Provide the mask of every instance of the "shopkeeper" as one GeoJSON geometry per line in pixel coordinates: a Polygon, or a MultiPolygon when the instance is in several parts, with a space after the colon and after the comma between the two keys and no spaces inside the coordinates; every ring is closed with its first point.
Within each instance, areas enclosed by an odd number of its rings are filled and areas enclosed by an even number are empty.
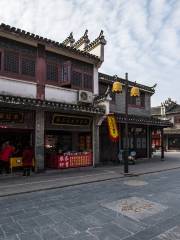
{"type": "Polygon", "coordinates": [[[15,148],[11,145],[10,144],[9,141],[5,142],[2,146],[2,149],[0,153],[0,175],[4,169],[6,173],[9,173],[10,171],[10,164],[9,160],[12,155],[15,151],[15,148]]]}

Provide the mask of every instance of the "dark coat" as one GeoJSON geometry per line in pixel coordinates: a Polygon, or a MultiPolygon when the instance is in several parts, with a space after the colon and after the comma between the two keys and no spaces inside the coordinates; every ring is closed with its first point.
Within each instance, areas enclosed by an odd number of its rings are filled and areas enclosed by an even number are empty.
{"type": "Polygon", "coordinates": [[[23,165],[25,168],[27,166],[28,167],[33,165],[34,152],[32,148],[28,148],[24,149],[22,157],[23,165]]]}

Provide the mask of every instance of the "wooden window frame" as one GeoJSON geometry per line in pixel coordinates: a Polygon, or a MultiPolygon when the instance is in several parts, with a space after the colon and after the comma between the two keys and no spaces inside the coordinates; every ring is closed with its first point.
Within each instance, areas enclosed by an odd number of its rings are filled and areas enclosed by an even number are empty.
{"type": "Polygon", "coordinates": [[[45,82],[50,85],[59,86],[60,84],[61,70],[61,64],[58,63],[58,62],[46,59],[46,65],[45,72],[46,70],[45,75],[46,77],[45,82]],[[47,79],[47,68],[48,64],[55,65],[57,68],[57,81],[53,80],[51,80],[47,79]]]}
{"type": "Polygon", "coordinates": [[[1,67],[0,71],[1,75],[5,77],[14,78],[19,80],[30,81],[35,82],[36,81],[37,63],[36,59],[37,60],[36,56],[28,55],[29,54],[24,54],[19,51],[16,51],[12,49],[3,48],[0,49],[1,55],[1,67]],[[14,73],[9,71],[6,71],[4,68],[5,62],[5,51],[9,51],[18,54],[19,68],[19,69],[18,73],[14,73]],[[30,76],[22,74],[21,66],[22,64],[22,58],[26,58],[35,60],[35,76],[30,76]]]}
{"type": "Polygon", "coordinates": [[[60,84],[60,86],[64,87],[63,86],[71,85],[72,73],[72,62],[69,60],[65,61],[63,61],[61,67],[61,71],[59,80],[60,84]],[[64,72],[64,66],[67,66],[68,67],[68,71],[69,79],[64,81],[64,74],[63,76],[64,72]]]}
{"type": "Polygon", "coordinates": [[[35,81],[36,79],[36,77],[37,73],[36,75],[37,71],[37,58],[35,56],[24,54],[20,54],[20,76],[22,76],[24,80],[25,77],[26,80],[30,80],[35,81]],[[23,58],[35,61],[35,74],[34,76],[30,76],[25,74],[22,74],[22,60],[23,58]]]}
{"type": "Polygon", "coordinates": [[[71,71],[71,85],[72,89],[83,90],[83,79],[84,75],[83,77],[83,71],[77,68],[73,68],[71,71]],[[73,76],[73,72],[75,72],[81,74],[82,77],[81,82],[81,86],[74,85],[72,82],[73,76]]]}
{"type": "Polygon", "coordinates": [[[145,109],[145,92],[144,92],[140,92],[140,96],[138,97],[132,97],[130,95],[130,89],[128,89],[128,107],[137,108],[141,109],[145,109]],[[140,105],[139,105],[136,103],[131,103],[130,98],[135,99],[133,100],[137,101],[137,98],[139,98],[140,102],[140,105]],[[144,103],[142,106],[142,99],[140,98],[142,98],[141,94],[143,93],[144,97],[144,103]]]}

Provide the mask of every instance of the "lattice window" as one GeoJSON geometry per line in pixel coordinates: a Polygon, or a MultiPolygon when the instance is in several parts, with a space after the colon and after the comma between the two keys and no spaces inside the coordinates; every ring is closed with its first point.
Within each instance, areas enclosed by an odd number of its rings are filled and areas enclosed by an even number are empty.
{"type": "Polygon", "coordinates": [[[70,82],[71,76],[71,63],[72,62],[68,61],[64,63],[62,67],[62,78],[59,80],[62,82],[70,82]]]}
{"type": "Polygon", "coordinates": [[[86,74],[84,74],[84,89],[91,90],[92,90],[93,84],[93,79],[92,75],[86,74]]]}
{"type": "Polygon", "coordinates": [[[21,67],[23,76],[24,75],[26,75],[34,77],[35,75],[35,60],[26,58],[22,58],[21,67]]]}
{"type": "Polygon", "coordinates": [[[82,73],[81,72],[73,71],[72,74],[72,85],[80,88],[82,87],[82,73]]]}
{"type": "Polygon", "coordinates": [[[52,81],[56,81],[57,83],[58,79],[58,69],[57,65],[53,64],[47,64],[47,80],[52,81]]]}
{"type": "Polygon", "coordinates": [[[19,73],[19,55],[16,53],[9,51],[5,51],[4,56],[4,70],[10,72],[15,73],[19,73]]]}

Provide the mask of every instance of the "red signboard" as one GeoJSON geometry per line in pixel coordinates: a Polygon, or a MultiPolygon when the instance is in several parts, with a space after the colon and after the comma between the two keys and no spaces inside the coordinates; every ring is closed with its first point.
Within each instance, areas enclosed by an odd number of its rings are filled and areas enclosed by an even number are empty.
{"type": "Polygon", "coordinates": [[[48,159],[47,160],[47,166],[51,168],[57,168],[61,169],[72,168],[80,167],[91,166],[92,164],[92,154],[91,152],[88,152],[84,153],[75,153],[60,155],[54,155],[48,159]]]}

